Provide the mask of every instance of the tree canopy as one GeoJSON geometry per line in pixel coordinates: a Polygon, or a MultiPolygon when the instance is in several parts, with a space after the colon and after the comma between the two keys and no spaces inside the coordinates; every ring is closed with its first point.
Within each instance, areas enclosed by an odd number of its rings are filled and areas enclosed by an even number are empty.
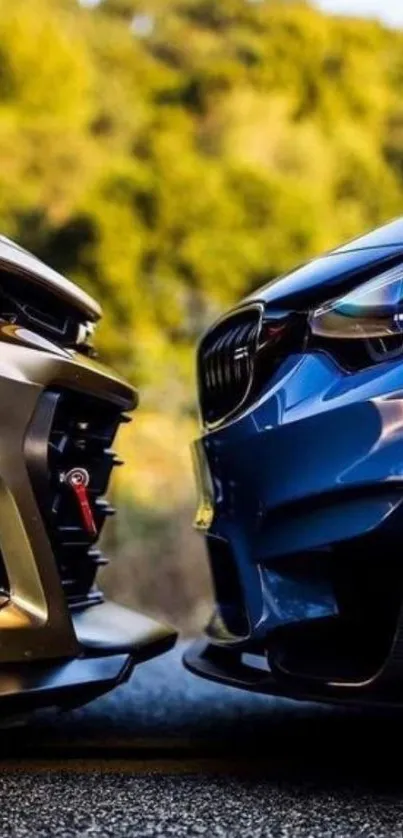
{"type": "Polygon", "coordinates": [[[89,290],[101,301],[105,314],[98,341],[103,356],[144,389],[150,404],[187,410],[193,402],[193,345],[201,330],[229,304],[285,270],[403,211],[403,36],[376,23],[326,16],[303,2],[263,0],[102,0],[91,8],[71,0],[0,0],[0,228],[89,290]]]}

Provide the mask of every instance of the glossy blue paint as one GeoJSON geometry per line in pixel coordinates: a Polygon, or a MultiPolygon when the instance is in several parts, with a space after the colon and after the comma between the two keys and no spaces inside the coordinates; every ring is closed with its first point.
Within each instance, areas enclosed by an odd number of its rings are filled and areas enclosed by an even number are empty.
{"type": "MultiPolygon", "coordinates": [[[[323,550],[318,556],[325,569],[327,546],[385,528],[401,533],[403,521],[403,362],[397,359],[355,372],[347,372],[330,355],[318,350],[291,355],[285,360],[252,406],[231,423],[205,434],[195,444],[208,464],[215,495],[215,515],[209,533],[230,543],[249,625],[248,634],[230,635],[225,631],[225,614],[213,619],[206,633],[216,642],[245,643],[246,639],[258,640],[280,625],[337,614],[337,605],[327,574],[297,574],[284,559],[293,554],[323,550]]],[[[356,286],[364,275],[392,257],[403,256],[403,221],[365,239],[365,250],[355,249],[358,243],[316,261],[254,294],[252,299],[265,301],[266,306],[308,308],[313,298],[323,302],[338,290],[356,286]]]]}
{"type": "Polygon", "coordinates": [[[346,243],[337,248],[334,252],[338,253],[355,250],[361,250],[369,248],[375,248],[385,246],[391,246],[402,245],[403,241],[403,219],[399,217],[378,228],[377,228],[346,243]]]}
{"type": "Polygon", "coordinates": [[[271,282],[246,298],[243,302],[262,301],[268,306],[275,306],[289,308],[298,308],[313,304],[317,302],[354,288],[362,279],[363,271],[376,272],[391,260],[403,255],[403,241],[401,244],[375,247],[369,247],[364,250],[335,251],[327,255],[318,258],[288,274],[271,282]]]}

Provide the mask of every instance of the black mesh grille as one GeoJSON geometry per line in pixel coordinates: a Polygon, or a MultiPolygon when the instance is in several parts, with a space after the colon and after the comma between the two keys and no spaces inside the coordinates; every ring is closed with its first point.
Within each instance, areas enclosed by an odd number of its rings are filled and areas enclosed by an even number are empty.
{"type": "Polygon", "coordinates": [[[121,462],[111,449],[119,424],[130,419],[118,406],[105,400],[71,392],[49,392],[44,395],[29,435],[28,450],[28,463],[39,503],[46,522],[66,597],[70,606],[89,604],[101,600],[103,596],[95,586],[96,569],[107,562],[96,544],[106,517],[116,512],[103,497],[108,485],[112,469],[121,462]],[[88,497],[97,532],[92,535],[84,525],[79,504],[73,490],[64,480],[66,473],[75,468],[85,469],[89,474],[88,497]],[[38,438],[42,444],[43,456],[39,456],[38,438]]]}
{"type": "Polygon", "coordinates": [[[238,410],[246,400],[253,382],[255,360],[261,320],[261,311],[255,307],[236,313],[227,318],[205,336],[200,346],[198,358],[198,374],[200,403],[203,420],[208,426],[227,418],[238,410]]]}

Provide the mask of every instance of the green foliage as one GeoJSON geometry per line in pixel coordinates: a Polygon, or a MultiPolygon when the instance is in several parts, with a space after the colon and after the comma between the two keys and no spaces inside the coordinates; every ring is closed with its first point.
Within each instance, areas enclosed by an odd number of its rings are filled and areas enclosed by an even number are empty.
{"type": "Polygon", "coordinates": [[[144,388],[150,406],[184,411],[193,405],[193,344],[200,332],[224,307],[290,267],[401,212],[403,201],[403,112],[401,102],[403,36],[374,23],[335,18],[316,12],[306,2],[227,0],[105,0],[90,10],[75,0],[0,0],[0,227],[74,279],[101,300],[106,314],[98,335],[101,354],[144,388]]]}

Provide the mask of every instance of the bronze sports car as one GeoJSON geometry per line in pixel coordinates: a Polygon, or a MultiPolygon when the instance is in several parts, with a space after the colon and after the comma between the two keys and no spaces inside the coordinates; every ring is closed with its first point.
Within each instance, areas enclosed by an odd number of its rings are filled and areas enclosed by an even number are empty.
{"type": "Polygon", "coordinates": [[[90,338],[101,311],[95,300],[12,241],[0,236],[0,704],[0,713],[18,713],[39,705],[70,706],[86,702],[126,680],[136,664],[170,648],[176,640],[173,630],[105,600],[95,581],[97,568],[106,562],[97,544],[106,517],[115,512],[104,496],[113,467],[121,463],[111,447],[120,424],[130,420],[130,411],[137,406],[137,394],[129,385],[96,361],[90,338]]]}

